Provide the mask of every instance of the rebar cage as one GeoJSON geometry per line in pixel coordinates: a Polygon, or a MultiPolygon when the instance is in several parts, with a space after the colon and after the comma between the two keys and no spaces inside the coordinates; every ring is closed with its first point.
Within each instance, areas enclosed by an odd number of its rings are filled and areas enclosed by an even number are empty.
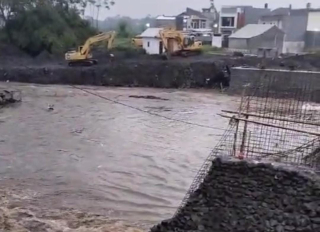
{"type": "Polygon", "coordinates": [[[213,160],[218,156],[233,156],[243,159],[247,158],[253,160],[279,162],[284,164],[297,165],[320,170],[320,104],[313,102],[320,96],[314,96],[320,92],[306,83],[298,86],[286,86],[285,91],[280,91],[275,88],[278,77],[270,77],[267,83],[261,84],[259,80],[251,86],[246,86],[243,91],[238,111],[223,111],[221,116],[230,119],[229,127],[221,138],[216,146],[210,154],[197,174],[179,209],[176,213],[184,206],[192,193],[197,189],[204,179],[211,166],[213,160]]]}

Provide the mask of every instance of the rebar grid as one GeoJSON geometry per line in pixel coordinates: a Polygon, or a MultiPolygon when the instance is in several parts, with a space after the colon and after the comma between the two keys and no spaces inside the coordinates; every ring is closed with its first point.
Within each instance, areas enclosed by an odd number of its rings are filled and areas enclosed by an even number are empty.
{"type": "Polygon", "coordinates": [[[276,77],[271,77],[266,85],[246,89],[239,108],[237,120],[237,129],[234,144],[235,156],[240,155],[246,158],[263,159],[297,165],[305,165],[316,168],[319,166],[318,159],[309,157],[310,154],[319,147],[320,124],[320,105],[312,102],[314,91],[310,85],[306,84],[299,88],[290,88],[288,86],[286,91],[276,91],[270,87],[275,85],[276,77]]]}
{"type": "Polygon", "coordinates": [[[224,112],[232,115],[221,115],[230,119],[230,125],[221,138],[217,145],[210,154],[197,174],[189,190],[183,200],[176,214],[180,212],[181,208],[186,204],[191,194],[200,186],[208,172],[214,159],[218,156],[232,156],[257,160],[273,162],[273,161],[291,165],[304,166],[316,169],[320,169],[320,105],[311,101],[317,97],[313,95],[319,92],[306,83],[298,86],[286,86],[286,91],[280,91],[275,88],[277,81],[277,77],[269,77],[267,84],[261,85],[260,79],[252,86],[248,86],[244,89],[239,108],[237,112],[225,111],[224,112]]]}

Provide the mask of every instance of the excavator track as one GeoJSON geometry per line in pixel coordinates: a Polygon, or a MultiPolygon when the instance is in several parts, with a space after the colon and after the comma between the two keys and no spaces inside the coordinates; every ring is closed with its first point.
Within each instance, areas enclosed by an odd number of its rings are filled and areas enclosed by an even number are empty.
{"type": "Polygon", "coordinates": [[[71,67],[84,66],[90,66],[98,64],[98,61],[96,60],[82,60],[80,61],[71,61],[67,64],[71,67]]]}

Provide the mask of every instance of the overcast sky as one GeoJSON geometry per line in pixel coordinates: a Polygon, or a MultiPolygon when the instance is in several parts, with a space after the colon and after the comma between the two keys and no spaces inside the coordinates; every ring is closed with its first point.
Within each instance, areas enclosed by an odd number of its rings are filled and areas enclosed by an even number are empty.
{"type": "MultiPolygon", "coordinates": [[[[100,14],[100,19],[104,19],[108,17],[119,15],[124,16],[129,16],[135,18],[141,18],[147,16],[149,13],[151,16],[164,15],[176,15],[184,11],[188,7],[199,10],[204,7],[208,7],[210,4],[210,0],[113,0],[117,3],[109,10],[103,9],[100,14]]],[[[309,1],[312,5],[312,7],[320,7],[320,0],[270,0],[266,1],[260,0],[215,0],[215,4],[219,12],[222,5],[251,5],[257,7],[263,7],[266,2],[268,3],[270,8],[273,9],[279,7],[286,7],[292,4],[293,8],[304,8],[309,1]]],[[[87,10],[86,15],[90,15],[89,9],[87,10]]]]}

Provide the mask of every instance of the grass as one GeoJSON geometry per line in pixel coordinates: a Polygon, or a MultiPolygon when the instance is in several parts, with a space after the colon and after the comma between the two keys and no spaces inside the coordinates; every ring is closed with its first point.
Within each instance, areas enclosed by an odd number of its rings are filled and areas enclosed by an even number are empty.
{"type": "Polygon", "coordinates": [[[134,48],[133,44],[132,43],[132,39],[130,38],[115,38],[114,44],[114,48],[134,48]]]}
{"type": "Polygon", "coordinates": [[[225,52],[223,48],[213,47],[210,45],[203,45],[202,50],[203,54],[224,54],[225,52]]]}

